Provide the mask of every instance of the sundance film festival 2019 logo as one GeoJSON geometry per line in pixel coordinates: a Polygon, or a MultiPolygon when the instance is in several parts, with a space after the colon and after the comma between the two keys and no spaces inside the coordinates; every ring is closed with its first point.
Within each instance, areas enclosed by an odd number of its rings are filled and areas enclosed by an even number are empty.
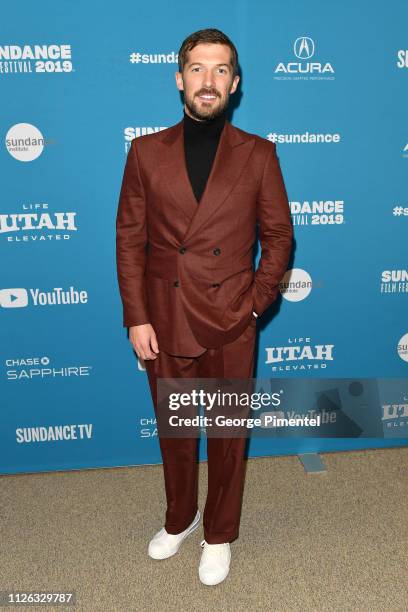
{"type": "Polygon", "coordinates": [[[65,73],[73,71],[71,45],[67,44],[36,45],[17,45],[13,44],[0,46],[0,75],[20,73],[65,73]]]}
{"type": "Polygon", "coordinates": [[[314,40],[307,36],[298,37],[294,42],[293,47],[293,54],[296,60],[288,61],[282,61],[278,63],[274,70],[274,79],[279,80],[335,80],[334,69],[331,63],[318,61],[314,60],[315,52],[315,44],[314,40]]]}
{"type": "Polygon", "coordinates": [[[156,127],[150,126],[138,126],[140,127],[133,126],[129,126],[125,128],[123,133],[124,137],[125,149],[125,153],[127,153],[131,147],[131,143],[134,138],[138,138],[147,135],[157,133],[168,128],[165,126],[156,127]]]}
{"type": "Polygon", "coordinates": [[[385,294],[408,293],[408,269],[397,269],[395,270],[386,270],[382,271],[381,278],[380,289],[380,293],[385,294]]]}
{"type": "Polygon", "coordinates": [[[344,223],[344,200],[312,200],[310,201],[290,201],[290,208],[293,226],[302,226],[317,225],[321,226],[332,225],[340,225],[344,223]]]}
{"type": "Polygon", "coordinates": [[[28,203],[22,205],[23,212],[17,213],[0,214],[0,238],[3,237],[9,242],[39,242],[65,240],[70,240],[72,232],[78,231],[75,221],[77,213],[72,211],[68,212],[49,212],[47,203],[28,203]]]}
{"type": "Polygon", "coordinates": [[[12,126],[6,134],[5,143],[8,153],[16,160],[24,162],[29,162],[38,158],[43,152],[45,146],[55,143],[53,140],[45,140],[44,136],[36,126],[26,123],[20,123],[12,126]]]}

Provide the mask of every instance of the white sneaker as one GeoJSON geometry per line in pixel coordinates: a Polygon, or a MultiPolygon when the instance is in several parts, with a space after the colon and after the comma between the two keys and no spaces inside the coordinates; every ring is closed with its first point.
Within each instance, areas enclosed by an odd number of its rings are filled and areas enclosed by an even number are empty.
{"type": "Polygon", "coordinates": [[[178,534],[168,534],[164,527],[158,532],[155,535],[149,543],[148,552],[149,556],[154,559],[165,559],[172,556],[177,552],[185,538],[199,526],[200,516],[200,512],[199,509],[193,521],[187,529],[178,534]]]}
{"type": "Polygon", "coordinates": [[[230,545],[229,543],[216,544],[208,544],[204,539],[200,544],[203,549],[199,569],[199,576],[202,583],[208,585],[215,585],[223,581],[227,576],[229,572],[231,556],[230,545]]]}

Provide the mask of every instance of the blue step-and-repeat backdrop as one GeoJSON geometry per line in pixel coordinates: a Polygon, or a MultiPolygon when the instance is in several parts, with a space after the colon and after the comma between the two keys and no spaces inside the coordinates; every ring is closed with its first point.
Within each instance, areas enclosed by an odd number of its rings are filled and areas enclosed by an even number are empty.
{"type": "MultiPolygon", "coordinates": [[[[288,193],[295,232],[294,254],[282,283],[280,305],[262,318],[256,352],[257,378],[408,379],[408,270],[407,247],[408,205],[408,132],[405,109],[408,91],[408,4],[396,1],[362,0],[355,3],[248,1],[170,2],[49,2],[36,3],[25,2],[3,6],[0,33],[1,133],[0,283],[1,365],[0,472],[9,473],[159,463],[161,459],[146,371],[134,353],[122,323],[122,307],[117,284],[115,254],[115,219],[125,159],[133,138],[177,124],[183,113],[182,100],[176,87],[177,53],[183,38],[197,30],[213,26],[225,32],[238,47],[241,72],[240,89],[233,96],[232,124],[277,143],[277,150],[288,193]]],[[[408,389],[403,383],[383,407],[384,434],[376,438],[285,437],[251,439],[248,456],[254,456],[406,445],[408,441],[408,389]]],[[[205,444],[200,443],[200,458],[206,458],[205,444]]]]}

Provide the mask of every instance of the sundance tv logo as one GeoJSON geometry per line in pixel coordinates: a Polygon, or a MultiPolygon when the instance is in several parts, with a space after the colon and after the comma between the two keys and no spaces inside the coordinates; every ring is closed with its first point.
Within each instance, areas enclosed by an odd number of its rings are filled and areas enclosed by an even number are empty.
{"type": "Polygon", "coordinates": [[[8,288],[0,289],[0,306],[4,308],[23,308],[29,305],[38,306],[67,305],[83,304],[88,302],[88,296],[87,291],[83,290],[79,291],[75,290],[71,285],[68,290],[64,290],[60,287],[54,288],[50,291],[41,291],[37,288],[28,290],[24,288],[8,288]]]}
{"type": "Polygon", "coordinates": [[[312,60],[315,54],[315,44],[314,40],[307,36],[303,36],[296,39],[293,44],[293,54],[298,61],[279,62],[274,71],[275,74],[274,79],[279,80],[335,80],[333,65],[329,62],[323,62],[312,60]]]}

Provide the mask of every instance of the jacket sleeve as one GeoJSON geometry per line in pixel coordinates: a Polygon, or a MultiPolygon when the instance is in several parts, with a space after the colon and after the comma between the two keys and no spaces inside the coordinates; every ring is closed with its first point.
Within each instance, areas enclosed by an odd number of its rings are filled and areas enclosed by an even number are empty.
{"type": "Polygon", "coordinates": [[[260,315],[268,308],[277,297],[279,290],[279,284],[287,268],[292,248],[293,230],[288,199],[280,167],[279,160],[276,154],[276,145],[268,141],[269,150],[266,160],[257,201],[257,218],[259,225],[259,239],[261,246],[261,257],[254,277],[253,292],[253,298],[254,310],[260,315]]]}
{"type": "Polygon", "coordinates": [[[116,257],[118,284],[123,305],[123,326],[127,327],[149,323],[149,317],[147,305],[145,274],[147,239],[146,218],[146,201],[144,189],[142,184],[136,147],[136,139],[133,139],[126,160],[120,193],[116,219],[116,257]]]}

